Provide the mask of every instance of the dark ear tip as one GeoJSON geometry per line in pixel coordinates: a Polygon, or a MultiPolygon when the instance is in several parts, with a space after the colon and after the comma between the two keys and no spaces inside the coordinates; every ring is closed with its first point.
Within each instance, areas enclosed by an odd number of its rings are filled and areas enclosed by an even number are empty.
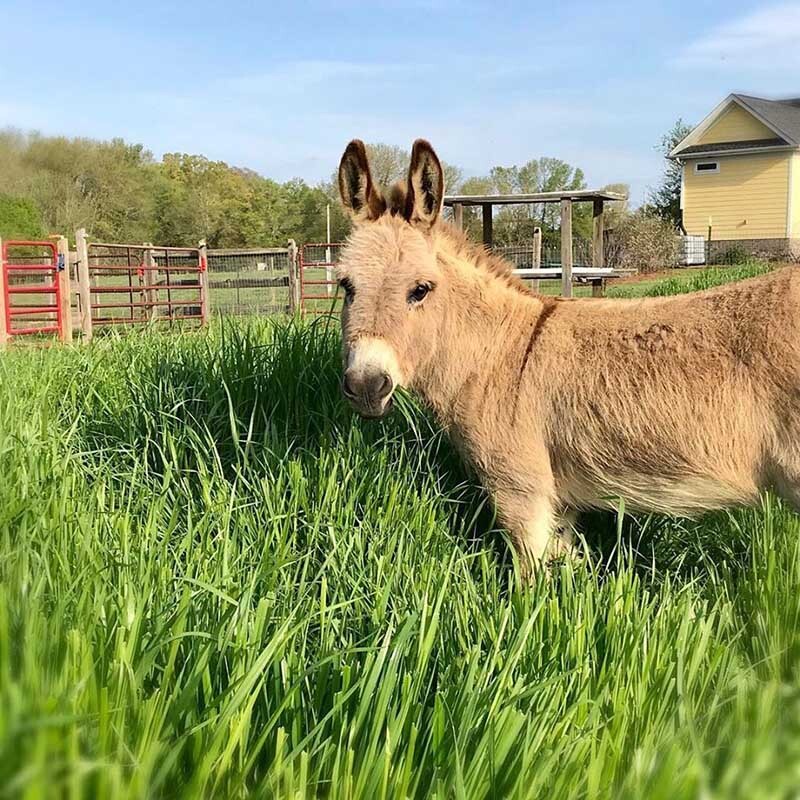
{"type": "Polygon", "coordinates": [[[344,155],[356,154],[359,155],[366,153],[366,149],[363,141],[359,139],[352,139],[348,144],[344,151],[344,155]]]}

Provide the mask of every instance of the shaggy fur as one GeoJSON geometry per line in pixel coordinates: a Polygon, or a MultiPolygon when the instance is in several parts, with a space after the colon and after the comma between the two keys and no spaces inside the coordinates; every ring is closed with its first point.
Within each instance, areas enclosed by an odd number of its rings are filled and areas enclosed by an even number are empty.
{"type": "MultiPolygon", "coordinates": [[[[426,170],[439,163],[427,142],[416,142],[408,183],[417,196],[404,204],[397,200],[398,186],[384,214],[356,225],[341,259],[339,271],[352,290],[342,317],[345,362],[363,371],[378,370],[421,395],[481,477],[513,539],[524,570],[564,547],[564,537],[555,536],[575,509],[610,507],[622,496],[629,508],[684,515],[757,500],[760,491],[771,487],[800,511],[800,270],[790,268],[701,293],[665,298],[624,300],[544,298],[529,292],[512,276],[509,264],[473,245],[439,218],[444,188],[443,179],[420,179],[416,172],[424,155],[426,170]],[[433,287],[420,303],[413,300],[411,292],[420,285],[433,287]]],[[[356,407],[373,416],[388,409],[390,397],[350,397],[356,407]]],[[[371,179],[343,180],[343,186],[372,187],[371,179]]],[[[381,207],[376,199],[362,198],[362,206],[381,207]]]]}

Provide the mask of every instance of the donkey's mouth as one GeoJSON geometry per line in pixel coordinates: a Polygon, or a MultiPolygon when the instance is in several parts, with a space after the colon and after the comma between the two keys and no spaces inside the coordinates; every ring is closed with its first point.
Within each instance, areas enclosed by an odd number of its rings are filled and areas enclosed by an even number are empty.
{"type": "Polygon", "coordinates": [[[394,398],[390,397],[380,405],[366,405],[350,400],[350,402],[355,411],[364,419],[376,420],[387,416],[393,408],[394,404],[394,398]]]}

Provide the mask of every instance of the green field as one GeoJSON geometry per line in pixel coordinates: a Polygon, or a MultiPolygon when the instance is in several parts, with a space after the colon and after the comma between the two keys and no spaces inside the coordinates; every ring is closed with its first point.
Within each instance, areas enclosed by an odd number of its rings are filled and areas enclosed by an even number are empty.
{"type": "Polygon", "coordinates": [[[585,563],[555,566],[550,579],[521,587],[505,540],[481,491],[430,419],[407,397],[384,423],[363,423],[340,400],[337,323],[320,318],[309,325],[282,321],[226,321],[205,332],[173,336],[147,331],[98,338],[90,347],[14,350],[0,356],[0,797],[49,798],[268,797],[395,798],[790,798],[800,793],[800,520],[770,497],[760,507],[696,521],[597,514],[582,520],[590,553],[585,563]]]}

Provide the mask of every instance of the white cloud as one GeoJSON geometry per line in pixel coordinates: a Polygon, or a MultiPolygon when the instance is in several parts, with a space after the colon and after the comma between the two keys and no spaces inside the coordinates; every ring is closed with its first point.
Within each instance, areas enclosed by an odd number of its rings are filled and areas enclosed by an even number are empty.
{"type": "Polygon", "coordinates": [[[784,69],[789,66],[800,65],[800,2],[792,2],[766,7],[712,29],[709,33],[692,42],[679,54],[674,63],[682,67],[720,67],[733,69],[764,70],[784,69]]]}

